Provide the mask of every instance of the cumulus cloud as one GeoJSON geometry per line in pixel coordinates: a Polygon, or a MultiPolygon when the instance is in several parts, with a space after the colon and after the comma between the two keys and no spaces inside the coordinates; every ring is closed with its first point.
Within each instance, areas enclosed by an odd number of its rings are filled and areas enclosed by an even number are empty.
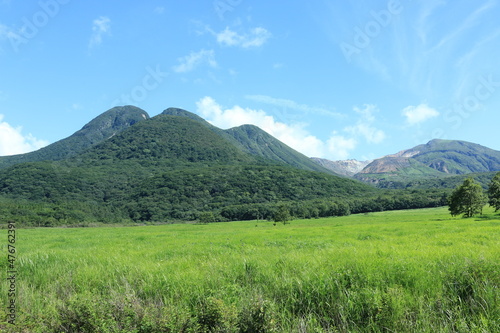
{"type": "Polygon", "coordinates": [[[109,34],[111,29],[111,21],[108,17],[104,16],[101,16],[93,21],[92,26],[92,34],[91,38],[89,42],[89,48],[93,48],[102,44],[103,38],[103,36],[109,34]]]}
{"type": "Polygon", "coordinates": [[[212,32],[216,37],[217,42],[222,45],[227,46],[237,46],[245,48],[259,47],[263,45],[272,35],[269,31],[262,27],[258,27],[251,29],[249,33],[245,34],[240,34],[226,27],[226,29],[218,33],[212,32]]]}
{"type": "Polygon", "coordinates": [[[49,142],[35,138],[32,134],[24,135],[20,126],[16,128],[7,123],[3,121],[4,116],[0,114],[0,156],[12,155],[25,153],[36,150],[48,145],[49,142]]]}
{"type": "Polygon", "coordinates": [[[327,142],[327,148],[329,153],[329,157],[334,160],[345,160],[349,158],[350,152],[356,148],[357,144],[356,139],[352,138],[348,138],[344,136],[339,134],[335,130],[330,137],[327,142]]]}
{"type": "Polygon", "coordinates": [[[354,108],[359,115],[358,119],[355,125],[343,128],[342,133],[333,131],[328,139],[324,141],[306,131],[306,124],[300,123],[286,123],[278,121],[272,116],[267,114],[264,110],[258,110],[236,106],[225,108],[220,105],[211,97],[205,97],[197,102],[197,113],[216,126],[226,129],[246,124],[256,125],[285,144],[307,156],[326,158],[333,160],[341,160],[346,159],[362,140],[371,143],[381,143],[385,138],[385,132],[374,127],[376,107],[368,104],[363,108],[354,108]]]}
{"type": "Polygon", "coordinates": [[[294,149],[308,156],[324,156],[324,144],[321,140],[307,132],[304,128],[305,124],[286,124],[275,120],[273,116],[268,115],[264,110],[255,110],[238,106],[234,106],[231,108],[224,108],[210,97],[205,97],[197,102],[197,112],[209,121],[216,126],[226,129],[246,124],[256,125],[268,133],[294,149]]]}
{"type": "Polygon", "coordinates": [[[406,119],[407,125],[413,126],[424,122],[432,118],[439,116],[439,112],[425,104],[421,104],[417,106],[408,106],[402,110],[402,114],[406,119]]]}
{"type": "Polygon", "coordinates": [[[381,143],[386,137],[385,132],[373,126],[375,119],[374,113],[378,112],[378,109],[373,105],[366,105],[361,109],[357,107],[354,108],[355,112],[359,114],[360,117],[356,124],[345,128],[345,131],[355,136],[360,136],[364,138],[368,143],[372,143],[376,144],[381,143]]]}
{"type": "Polygon", "coordinates": [[[217,67],[217,63],[215,60],[215,54],[213,50],[206,50],[202,49],[201,51],[197,52],[192,52],[188,55],[184,57],[178,59],[179,61],[179,65],[173,67],[173,70],[178,73],[184,73],[189,72],[193,70],[201,64],[206,63],[211,67],[217,67]]]}

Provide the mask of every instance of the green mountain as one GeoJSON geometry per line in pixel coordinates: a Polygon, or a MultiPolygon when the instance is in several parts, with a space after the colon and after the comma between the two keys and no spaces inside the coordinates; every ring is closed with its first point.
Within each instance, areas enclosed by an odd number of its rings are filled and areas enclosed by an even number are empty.
{"type": "Polygon", "coordinates": [[[230,142],[213,131],[199,121],[189,118],[162,114],[145,121],[141,122],[116,135],[78,156],[78,160],[83,160],[87,164],[93,165],[109,161],[114,162],[124,160],[132,160],[145,165],[164,163],[175,167],[187,163],[245,163],[256,162],[255,159],[241,151],[230,142]]]}
{"type": "Polygon", "coordinates": [[[169,108],[162,113],[165,115],[170,115],[186,117],[198,121],[222,137],[230,142],[236,147],[242,151],[254,156],[256,156],[305,170],[322,172],[331,174],[335,174],[333,171],[315,163],[304,155],[296,151],[267,133],[258,127],[253,125],[244,125],[226,130],[222,130],[210,124],[200,117],[188,111],[176,108],[169,108]]]}
{"type": "Polygon", "coordinates": [[[388,183],[406,183],[417,180],[433,178],[439,178],[472,173],[482,173],[487,172],[500,171],[500,152],[480,145],[464,141],[442,140],[436,140],[431,141],[426,144],[417,146],[411,149],[405,150],[393,155],[389,155],[373,161],[365,167],[362,171],[355,175],[355,178],[367,182],[373,183],[383,187],[390,187],[388,183]]]}
{"type": "Polygon", "coordinates": [[[0,157],[0,169],[21,163],[41,161],[58,161],[79,154],[88,148],[105,140],[119,133],[125,129],[137,123],[150,118],[145,111],[133,106],[124,106],[122,107],[116,107],[111,109],[92,120],[81,129],[66,139],[61,140],[34,152],[19,155],[0,157]]]}

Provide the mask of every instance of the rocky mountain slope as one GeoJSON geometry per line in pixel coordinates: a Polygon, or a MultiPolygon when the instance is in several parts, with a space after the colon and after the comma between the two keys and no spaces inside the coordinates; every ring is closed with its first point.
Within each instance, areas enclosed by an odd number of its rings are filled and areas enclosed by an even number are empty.
{"type": "Polygon", "coordinates": [[[325,168],[330,170],[339,175],[351,177],[358,173],[372,161],[360,161],[352,159],[348,160],[343,160],[333,161],[325,159],[317,158],[312,157],[311,160],[319,165],[323,166],[325,168]]]}
{"type": "Polygon", "coordinates": [[[389,182],[394,181],[399,182],[427,178],[435,178],[472,173],[482,173],[487,172],[500,171],[500,152],[480,145],[464,141],[448,140],[440,140],[436,139],[425,144],[374,160],[353,177],[360,180],[377,184],[381,182],[389,182]]]}

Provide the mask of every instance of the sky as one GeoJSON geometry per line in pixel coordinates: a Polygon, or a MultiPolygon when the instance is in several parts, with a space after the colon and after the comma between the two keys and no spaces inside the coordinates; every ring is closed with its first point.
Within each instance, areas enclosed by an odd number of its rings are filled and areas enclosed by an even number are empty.
{"type": "Polygon", "coordinates": [[[414,147],[436,138],[469,141],[499,150],[500,92],[500,0],[363,0],[351,1],[295,0],[279,2],[256,0],[145,0],[141,1],[119,0],[98,1],[56,0],[0,0],[0,156],[29,152],[69,136],[91,120],[114,106],[135,105],[155,116],[169,107],[179,107],[197,114],[222,129],[252,123],[309,157],[368,160],[414,147]]]}

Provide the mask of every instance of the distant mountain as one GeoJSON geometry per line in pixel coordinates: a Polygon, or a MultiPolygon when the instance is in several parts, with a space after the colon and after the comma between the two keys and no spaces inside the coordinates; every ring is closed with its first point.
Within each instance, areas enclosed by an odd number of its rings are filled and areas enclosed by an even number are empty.
{"type": "Polygon", "coordinates": [[[259,156],[301,169],[305,170],[322,172],[331,174],[335,173],[315,163],[304,155],[296,151],[258,127],[253,125],[243,125],[227,130],[226,132],[236,139],[241,145],[245,151],[252,155],[259,156]]]}
{"type": "Polygon", "coordinates": [[[58,161],[79,154],[88,148],[97,144],[115,135],[137,123],[150,118],[147,112],[139,108],[132,106],[122,106],[113,108],[95,118],[78,131],[66,139],[61,140],[34,152],[19,155],[0,157],[0,169],[21,163],[41,161],[58,161]]]}
{"type": "Polygon", "coordinates": [[[358,161],[353,159],[347,160],[341,160],[333,161],[325,159],[319,158],[314,158],[314,157],[310,159],[317,164],[325,168],[330,170],[339,175],[351,177],[358,173],[372,161],[358,161]]]}
{"type": "Polygon", "coordinates": [[[431,178],[435,178],[472,173],[478,173],[500,171],[500,152],[480,145],[464,141],[442,140],[436,139],[422,145],[374,160],[355,176],[355,178],[363,181],[377,184],[379,183],[412,181],[416,179],[431,178]]]}

